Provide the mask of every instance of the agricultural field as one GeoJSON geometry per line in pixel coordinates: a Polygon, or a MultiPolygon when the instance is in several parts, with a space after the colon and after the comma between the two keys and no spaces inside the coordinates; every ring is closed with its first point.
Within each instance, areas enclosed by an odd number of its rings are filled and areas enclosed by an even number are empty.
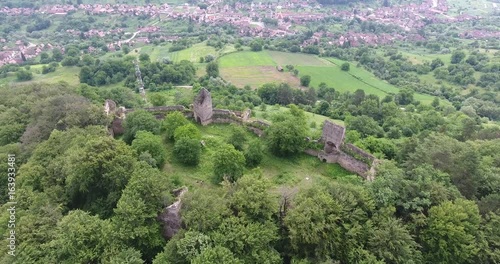
{"type": "Polygon", "coordinates": [[[250,85],[252,89],[256,89],[263,84],[268,83],[278,83],[285,82],[290,84],[295,87],[299,87],[300,83],[299,79],[288,72],[278,72],[275,66],[242,66],[238,67],[234,67],[222,68],[220,72],[221,77],[229,81],[233,84],[239,87],[242,87],[246,85],[250,85]]]}
{"type": "Polygon", "coordinates": [[[326,60],[313,55],[306,54],[300,53],[291,53],[275,51],[267,51],[268,53],[275,62],[283,67],[286,65],[290,65],[313,66],[326,66],[331,64],[326,60]]]}
{"type": "Polygon", "coordinates": [[[219,58],[219,64],[222,69],[227,68],[234,67],[257,66],[277,66],[276,62],[272,58],[267,51],[254,52],[250,51],[243,51],[241,52],[233,53],[223,56],[219,58]]]}
{"type": "MultiPolygon", "coordinates": [[[[67,67],[57,67],[56,71],[46,74],[41,74],[41,69],[43,65],[34,65],[29,68],[33,74],[33,79],[26,82],[22,82],[22,84],[37,82],[56,83],[62,81],[66,82],[71,85],[76,86],[80,83],[79,80],[79,76],[80,68],[75,66],[67,67]]],[[[0,84],[12,84],[21,83],[16,80],[16,76],[14,73],[10,73],[8,77],[0,79],[0,84]]]]}
{"type": "MultiPolygon", "coordinates": [[[[311,86],[318,87],[322,81],[340,91],[354,91],[358,89],[363,89],[366,93],[373,94],[383,97],[388,94],[396,94],[400,89],[384,81],[379,79],[365,69],[351,65],[351,70],[348,72],[341,71],[339,66],[346,61],[330,58],[324,59],[313,55],[272,51],[264,51],[258,52],[244,51],[222,56],[219,60],[221,76],[225,79],[240,87],[245,85],[249,85],[254,89],[265,83],[280,82],[286,82],[292,85],[292,87],[300,87],[299,77],[303,75],[311,75],[311,86]],[[286,65],[292,65],[299,70],[299,76],[294,76],[289,72],[278,72],[275,67],[278,65],[283,67],[286,65]]],[[[434,97],[429,95],[419,94],[415,94],[415,99],[425,103],[431,103],[434,97]]]]}
{"type": "Polygon", "coordinates": [[[175,62],[179,62],[183,60],[187,60],[190,61],[194,63],[198,63],[200,59],[200,57],[204,57],[208,55],[213,55],[214,57],[218,54],[217,53],[214,47],[208,46],[207,46],[205,42],[201,42],[203,43],[198,43],[189,48],[182,50],[170,53],[167,55],[175,62]]]}
{"type": "MultiPolygon", "coordinates": [[[[388,94],[395,94],[399,92],[398,88],[378,78],[368,71],[352,64],[349,72],[342,71],[339,66],[346,61],[333,58],[328,58],[328,61],[332,62],[331,67],[323,67],[301,66],[297,67],[299,70],[299,76],[306,75],[311,75],[311,85],[317,87],[322,82],[332,86],[339,91],[350,91],[352,92],[358,89],[362,89],[369,94],[374,94],[380,97],[383,97],[388,94]]],[[[434,98],[433,96],[415,93],[414,98],[424,103],[430,103],[434,98]]]]}
{"type": "MultiPolygon", "coordinates": [[[[170,57],[172,59],[169,52],[170,44],[164,44],[166,45],[156,46],[149,45],[141,47],[138,53],[144,53],[149,54],[151,61],[157,61],[162,59],[166,57],[170,57]]],[[[130,53],[135,55],[133,52],[130,53]]]]}

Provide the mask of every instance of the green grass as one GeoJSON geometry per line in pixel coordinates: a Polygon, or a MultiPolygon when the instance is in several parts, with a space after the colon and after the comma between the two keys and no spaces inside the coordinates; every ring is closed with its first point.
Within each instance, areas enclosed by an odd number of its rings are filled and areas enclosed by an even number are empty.
{"type": "Polygon", "coordinates": [[[387,84],[380,85],[375,77],[371,78],[362,78],[356,68],[352,64],[350,73],[363,79],[362,81],[357,79],[348,73],[340,70],[340,67],[328,67],[306,66],[299,66],[295,67],[299,70],[299,76],[310,75],[311,77],[311,86],[318,87],[321,82],[323,82],[341,92],[349,91],[353,92],[358,89],[362,89],[367,93],[374,94],[382,97],[389,93],[397,93],[398,89],[387,84]]]}
{"type": "Polygon", "coordinates": [[[188,102],[191,102],[194,97],[194,95],[192,89],[186,88],[175,88],[167,91],[153,92],[148,91],[146,94],[149,100],[147,101],[150,102],[150,97],[155,94],[160,94],[164,95],[167,99],[165,104],[166,106],[171,105],[178,105],[179,101],[183,101],[184,100],[188,102]]]}
{"type": "MultiPolygon", "coordinates": [[[[259,52],[245,51],[230,54],[220,57],[219,61],[221,69],[221,76],[239,87],[246,85],[256,88],[265,83],[274,82],[285,82],[291,84],[294,88],[299,86],[298,78],[293,76],[288,72],[277,72],[273,67],[279,64],[283,66],[289,64],[294,65],[299,71],[299,76],[310,75],[312,80],[310,85],[317,88],[322,81],[342,92],[348,91],[353,92],[358,89],[362,89],[369,94],[374,94],[380,97],[384,97],[388,94],[397,94],[400,89],[378,78],[370,72],[363,68],[352,65],[349,72],[341,71],[339,66],[346,61],[330,58],[320,58],[313,55],[272,51],[263,51],[259,52]]],[[[423,103],[431,103],[434,98],[433,96],[422,94],[415,94],[414,97],[423,103]]]]}
{"type": "MultiPolygon", "coordinates": [[[[257,119],[265,120],[271,123],[271,117],[275,114],[283,113],[288,111],[288,108],[286,107],[276,105],[272,106],[267,104],[265,111],[261,111],[260,107],[255,107],[252,111],[255,115],[256,120],[257,119]]],[[[305,112],[306,118],[309,126],[311,122],[316,122],[316,128],[311,130],[313,133],[320,130],[320,125],[326,120],[328,120],[339,125],[345,126],[343,120],[337,120],[331,119],[325,116],[320,115],[308,112],[305,112]]]]}
{"type": "Polygon", "coordinates": [[[434,54],[423,51],[414,51],[412,52],[401,52],[404,56],[408,57],[409,61],[413,63],[414,64],[422,64],[426,61],[430,63],[433,60],[437,58],[441,59],[446,65],[450,64],[451,56],[451,54],[434,54]]]}
{"type": "MultiPolygon", "coordinates": [[[[474,15],[481,15],[483,16],[489,13],[491,13],[494,9],[492,1],[482,0],[454,0],[449,2],[449,8],[450,6],[449,15],[459,15],[461,10],[469,14],[474,15]]],[[[500,3],[496,3],[498,9],[499,4],[500,3]]]]}
{"type": "Polygon", "coordinates": [[[187,60],[192,62],[195,63],[199,62],[200,57],[204,57],[210,54],[214,56],[218,55],[214,47],[208,46],[207,46],[205,42],[201,42],[203,43],[198,43],[189,48],[182,50],[170,53],[170,57],[174,62],[178,62],[182,60],[187,60]]]}
{"type": "Polygon", "coordinates": [[[29,81],[17,82],[15,73],[10,73],[8,77],[0,79],[0,84],[27,84],[31,83],[36,82],[57,83],[63,81],[73,86],[79,85],[79,76],[80,68],[75,66],[67,67],[57,67],[55,72],[53,72],[46,74],[41,74],[41,69],[44,65],[31,65],[30,70],[33,74],[33,79],[29,81]]]}
{"type": "MultiPolygon", "coordinates": [[[[301,154],[294,157],[282,158],[272,155],[266,148],[264,158],[258,169],[264,177],[270,180],[276,187],[283,186],[294,186],[298,185],[302,186],[310,184],[314,182],[331,181],[331,179],[362,182],[361,178],[353,175],[336,164],[329,164],[321,162],[318,158],[304,154],[301,154]]],[[[204,182],[204,185],[210,186],[212,175],[212,155],[217,148],[226,141],[230,134],[229,125],[221,124],[214,124],[207,126],[198,126],[202,134],[202,140],[204,140],[206,145],[203,149],[199,166],[194,167],[181,165],[173,155],[172,151],[173,147],[173,143],[169,142],[164,145],[167,150],[167,161],[163,169],[167,173],[180,180],[189,187],[198,186],[200,182],[204,182]]],[[[253,139],[257,139],[257,137],[248,131],[246,135],[248,140],[253,139]]],[[[251,173],[252,169],[246,168],[245,174],[251,173]]]]}
{"type": "MultiPolygon", "coordinates": [[[[311,76],[311,85],[317,88],[322,81],[338,90],[342,92],[349,91],[353,92],[358,89],[362,89],[367,93],[383,97],[388,94],[396,94],[400,91],[398,88],[378,78],[370,72],[361,67],[357,67],[351,63],[350,72],[342,71],[338,65],[340,65],[346,61],[330,58],[326,59],[334,64],[334,65],[326,67],[312,66],[299,66],[295,67],[299,70],[299,76],[307,75],[311,76]]],[[[429,95],[415,93],[414,98],[424,103],[431,103],[434,97],[429,95]]]]}
{"type": "Polygon", "coordinates": [[[283,82],[288,83],[293,87],[298,87],[300,84],[299,79],[288,72],[278,72],[275,66],[241,66],[237,67],[228,67],[220,68],[220,74],[222,77],[238,87],[243,87],[246,85],[250,85],[254,89],[255,89],[266,83],[279,83],[283,82]]]}
{"type": "Polygon", "coordinates": [[[248,51],[243,51],[241,52],[233,53],[223,56],[219,58],[219,63],[221,68],[231,67],[252,66],[274,66],[277,64],[273,60],[271,56],[265,51],[256,52],[248,51]]]}
{"type": "Polygon", "coordinates": [[[149,54],[151,61],[156,61],[161,60],[166,57],[170,57],[170,54],[168,50],[169,49],[171,45],[169,44],[165,44],[159,46],[149,45],[141,47],[139,53],[144,53],[149,54]]]}
{"type": "Polygon", "coordinates": [[[227,54],[232,53],[237,51],[237,49],[233,46],[235,45],[229,44],[225,45],[219,52],[219,53],[221,56],[227,54]]]}
{"type": "Polygon", "coordinates": [[[325,66],[330,64],[329,62],[323,59],[316,56],[307,54],[299,53],[293,53],[274,51],[267,51],[268,53],[277,64],[285,67],[285,65],[291,65],[314,66],[325,66]]]}

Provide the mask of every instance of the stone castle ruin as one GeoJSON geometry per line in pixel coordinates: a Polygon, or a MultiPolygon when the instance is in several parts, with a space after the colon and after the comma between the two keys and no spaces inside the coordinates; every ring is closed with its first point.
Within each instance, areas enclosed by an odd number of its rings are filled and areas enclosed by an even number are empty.
{"type": "MultiPolygon", "coordinates": [[[[374,168],[377,162],[374,156],[355,146],[344,142],[345,131],[344,127],[325,120],[321,137],[317,142],[324,145],[323,150],[319,151],[310,149],[305,151],[309,155],[317,156],[321,161],[329,163],[336,163],[345,169],[349,171],[357,174],[368,180],[373,180],[375,172],[374,168]]],[[[234,123],[242,125],[260,137],[264,135],[265,129],[271,125],[263,120],[250,120],[251,110],[241,111],[235,111],[223,109],[217,109],[213,108],[211,94],[207,89],[202,88],[194,100],[192,106],[188,109],[181,105],[152,107],[142,109],[154,114],[158,119],[162,119],[169,113],[176,111],[182,112],[188,118],[192,118],[198,123],[204,126],[213,123],[234,123]]],[[[104,110],[107,115],[114,115],[114,119],[109,130],[111,135],[117,135],[123,133],[122,121],[126,118],[126,114],[135,110],[122,107],[117,107],[115,102],[111,100],[105,100],[104,110]]]]}
{"type": "Polygon", "coordinates": [[[361,149],[349,143],[344,143],[345,129],[343,126],[337,125],[327,120],[326,119],[323,127],[322,138],[318,141],[324,144],[323,150],[315,153],[308,153],[311,154],[316,154],[319,159],[325,162],[338,164],[345,169],[349,171],[357,174],[368,180],[373,180],[374,176],[374,169],[376,161],[375,157],[361,149]]]}
{"type": "Polygon", "coordinates": [[[323,128],[322,137],[320,141],[324,142],[324,151],[325,153],[330,154],[334,152],[335,151],[339,150],[343,142],[345,134],[345,128],[328,121],[325,121],[323,128]]]}
{"type": "Polygon", "coordinates": [[[197,96],[194,101],[193,105],[193,109],[194,119],[199,123],[203,125],[207,125],[211,123],[213,114],[212,100],[210,92],[206,89],[202,88],[197,96]]]}

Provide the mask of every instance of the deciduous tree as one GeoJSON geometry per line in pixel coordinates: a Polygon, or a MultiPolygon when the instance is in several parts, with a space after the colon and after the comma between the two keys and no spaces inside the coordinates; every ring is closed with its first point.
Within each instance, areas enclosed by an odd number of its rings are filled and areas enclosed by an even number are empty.
{"type": "Polygon", "coordinates": [[[201,154],[201,145],[199,140],[187,138],[181,138],[175,142],[174,149],[174,154],[179,161],[184,164],[189,165],[197,165],[199,162],[201,154]]]}
{"type": "Polygon", "coordinates": [[[166,132],[166,139],[169,140],[173,140],[174,138],[174,133],[177,128],[185,125],[189,124],[189,122],[181,112],[175,112],[168,114],[163,123],[162,121],[161,129],[166,132]]]}
{"type": "Polygon", "coordinates": [[[160,128],[160,124],[158,120],[150,113],[143,110],[137,110],[127,115],[126,119],[123,123],[124,130],[125,130],[123,138],[126,143],[130,144],[134,139],[137,131],[148,131],[154,133],[152,134],[157,134],[160,128]]]}
{"type": "Polygon", "coordinates": [[[234,182],[243,175],[244,167],[245,163],[245,159],[243,154],[235,149],[232,145],[224,144],[217,149],[213,154],[212,161],[213,165],[214,181],[218,183],[225,179],[229,180],[230,182],[234,182]]]}
{"type": "Polygon", "coordinates": [[[166,152],[163,146],[162,142],[161,137],[153,134],[153,133],[146,131],[137,131],[135,139],[132,142],[132,147],[136,152],[139,155],[144,152],[148,152],[156,162],[155,166],[160,168],[164,165],[166,152]]]}
{"type": "Polygon", "coordinates": [[[439,263],[469,263],[477,257],[480,247],[477,243],[479,236],[480,215],[477,206],[474,202],[461,199],[458,199],[453,202],[448,201],[429,209],[428,226],[423,232],[421,238],[423,242],[425,257],[428,262],[439,263]]]}

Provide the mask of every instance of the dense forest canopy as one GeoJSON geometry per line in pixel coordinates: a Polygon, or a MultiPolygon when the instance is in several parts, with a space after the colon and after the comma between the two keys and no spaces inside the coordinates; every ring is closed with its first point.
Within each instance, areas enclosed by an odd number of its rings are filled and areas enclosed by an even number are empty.
{"type": "MultiPolygon", "coordinates": [[[[381,136],[385,133],[381,128],[380,134],[362,133],[369,126],[379,126],[376,120],[393,119],[404,113],[394,109],[371,117],[357,114],[347,120],[347,139],[387,158],[377,169],[377,176],[373,182],[332,181],[326,178],[318,178],[316,182],[298,189],[286,185],[281,187],[262,174],[269,154],[295,160],[304,148],[303,138],[309,133],[304,111],[291,104],[287,113],[276,115],[266,137],[249,141],[249,133],[234,125],[229,127],[226,142],[212,139],[201,133],[199,128],[180,113],[169,114],[162,123],[146,111],[135,111],[126,118],[124,140],[110,138],[105,125],[110,121],[95,104],[78,94],[86,90],[74,90],[65,85],[33,85],[17,87],[21,92],[16,95],[0,97],[1,103],[10,112],[25,112],[20,120],[18,137],[4,140],[0,153],[16,153],[20,167],[17,180],[18,200],[19,263],[95,262],[112,263],[128,259],[135,262],[172,263],[279,263],[285,261],[315,263],[327,261],[385,263],[436,263],[465,263],[473,260],[485,264],[499,259],[498,239],[500,175],[500,139],[477,139],[481,130],[466,134],[457,127],[448,134],[442,132],[443,126],[459,126],[461,121],[452,116],[441,117],[441,111],[421,109],[418,114],[422,132],[393,142],[381,136]],[[207,162],[212,163],[208,184],[221,183],[223,187],[203,188],[194,186],[184,196],[181,212],[183,229],[169,240],[162,236],[162,225],[156,218],[174,200],[170,191],[186,182],[163,169],[163,164],[188,168],[203,166],[207,162]],[[360,122],[359,126],[354,119],[365,118],[373,123],[360,122]],[[263,150],[264,158],[254,156],[263,150]],[[261,162],[264,167],[252,169],[261,162]],[[43,134],[29,135],[36,130],[43,134]],[[200,148],[200,139],[207,145],[200,148]],[[62,105],[68,110],[58,111],[62,105]],[[197,153],[194,157],[186,153],[197,153]]],[[[348,99],[360,104],[360,111],[374,99],[359,92],[348,99]]],[[[220,86],[212,91],[215,99],[229,90],[220,86]]],[[[2,201],[8,201],[7,193],[2,192],[2,201]]],[[[8,115],[2,115],[1,123],[7,121],[8,115]]],[[[2,261],[8,261],[10,256],[5,254],[2,261]]],[[[389,101],[382,109],[395,103],[389,101]]]]}

